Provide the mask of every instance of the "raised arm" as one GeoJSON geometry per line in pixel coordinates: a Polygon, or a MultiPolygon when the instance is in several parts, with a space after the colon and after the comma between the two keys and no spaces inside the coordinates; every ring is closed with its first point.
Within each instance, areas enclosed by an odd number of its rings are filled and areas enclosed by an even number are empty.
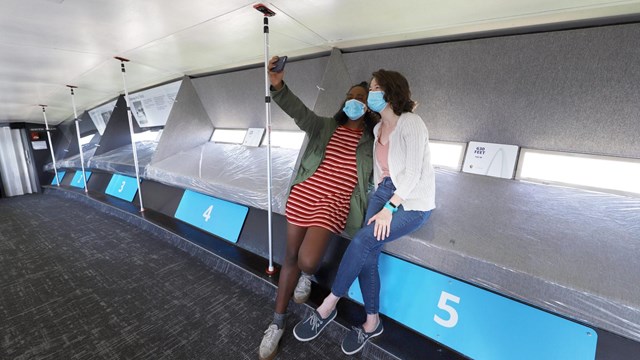
{"type": "MultiPolygon", "coordinates": [[[[288,87],[283,81],[284,75],[284,71],[277,73],[269,71],[269,79],[271,83],[271,94],[272,98],[284,112],[294,119],[297,126],[311,136],[317,133],[322,127],[330,124],[335,121],[331,118],[327,117],[318,116],[303,103],[288,87]]],[[[278,58],[274,56],[269,62],[269,68],[271,69],[278,58]]]]}

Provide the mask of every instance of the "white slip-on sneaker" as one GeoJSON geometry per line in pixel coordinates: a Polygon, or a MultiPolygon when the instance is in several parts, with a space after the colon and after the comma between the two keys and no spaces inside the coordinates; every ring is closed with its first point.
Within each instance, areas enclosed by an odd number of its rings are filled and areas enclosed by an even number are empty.
{"type": "Polygon", "coordinates": [[[297,284],[294,290],[293,298],[296,303],[300,304],[305,303],[308,299],[310,295],[311,289],[311,276],[309,275],[301,274],[297,284]]]}
{"type": "Polygon", "coordinates": [[[272,360],[276,355],[278,351],[278,346],[281,339],[284,333],[284,328],[280,329],[275,324],[271,324],[264,333],[259,349],[259,360],[272,360]]]}

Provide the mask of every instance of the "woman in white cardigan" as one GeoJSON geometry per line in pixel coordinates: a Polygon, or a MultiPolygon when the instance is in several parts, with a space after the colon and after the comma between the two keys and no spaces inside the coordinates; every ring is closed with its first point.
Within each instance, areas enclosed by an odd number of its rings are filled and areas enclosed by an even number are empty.
{"type": "Polygon", "coordinates": [[[342,342],[342,350],[347,354],[354,354],[363,348],[367,340],[383,333],[383,327],[378,315],[380,283],[378,268],[378,259],[384,245],[418,229],[426,222],[435,206],[435,175],[431,163],[427,128],[421,117],[413,113],[416,103],[412,100],[408,82],[401,73],[381,69],[373,73],[367,102],[369,109],[381,114],[381,121],[374,129],[374,178],[377,185],[376,190],[369,202],[364,226],[354,237],[344,254],[330,294],[324,300],[320,307],[294,328],[294,336],[301,341],[313,340],[336,315],[336,306],[339,299],[346,294],[352,283],[358,278],[367,314],[365,323],[352,329],[342,342]]]}

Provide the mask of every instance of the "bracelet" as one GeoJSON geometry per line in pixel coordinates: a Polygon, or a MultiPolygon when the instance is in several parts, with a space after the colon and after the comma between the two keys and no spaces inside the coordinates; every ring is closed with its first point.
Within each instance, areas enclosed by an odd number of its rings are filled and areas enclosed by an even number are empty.
{"type": "Polygon", "coordinates": [[[384,208],[388,209],[392,214],[396,212],[397,212],[398,208],[394,204],[389,201],[384,205],[384,208]]]}

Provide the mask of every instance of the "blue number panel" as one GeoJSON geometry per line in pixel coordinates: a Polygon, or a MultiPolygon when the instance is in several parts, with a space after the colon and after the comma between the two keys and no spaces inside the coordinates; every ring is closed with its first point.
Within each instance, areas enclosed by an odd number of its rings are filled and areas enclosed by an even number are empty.
{"type": "Polygon", "coordinates": [[[61,182],[64,177],[66,173],[66,171],[58,171],[58,178],[56,178],[55,173],[53,179],[51,183],[51,185],[58,185],[58,179],[61,182]]]}
{"type": "Polygon", "coordinates": [[[114,174],[111,179],[105,192],[107,194],[131,202],[134,198],[138,190],[138,185],[135,178],[118,174],[114,174]]]}
{"type": "MultiPolygon", "coordinates": [[[[71,182],[72,186],[80,188],[84,188],[84,182],[82,176],[82,171],[78,170],[75,174],[71,182]]],[[[88,182],[91,175],[91,171],[85,171],[86,181],[88,182]]]]}
{"type": "MultiPolygon", "coordinates": [[[[570,359],[575,360],[595,358],[597,335],[593,329],[488,291],[385,254],[381,254],[379,264],[381,285],[380,312],[447,346],[475,359],[506,360],[570,359]]],[[[357,280],[349,291],[349,296],[360,303],[363,299],[357,280]]]]}
{"type": "Polygon", "coordinates": [[[212,197],[188,190],[186,190],[181,200],[175,215],[176,218],[223,238],[231,242],[236,243],[245,220],[248,211],[247,207],[212,197]]]}

